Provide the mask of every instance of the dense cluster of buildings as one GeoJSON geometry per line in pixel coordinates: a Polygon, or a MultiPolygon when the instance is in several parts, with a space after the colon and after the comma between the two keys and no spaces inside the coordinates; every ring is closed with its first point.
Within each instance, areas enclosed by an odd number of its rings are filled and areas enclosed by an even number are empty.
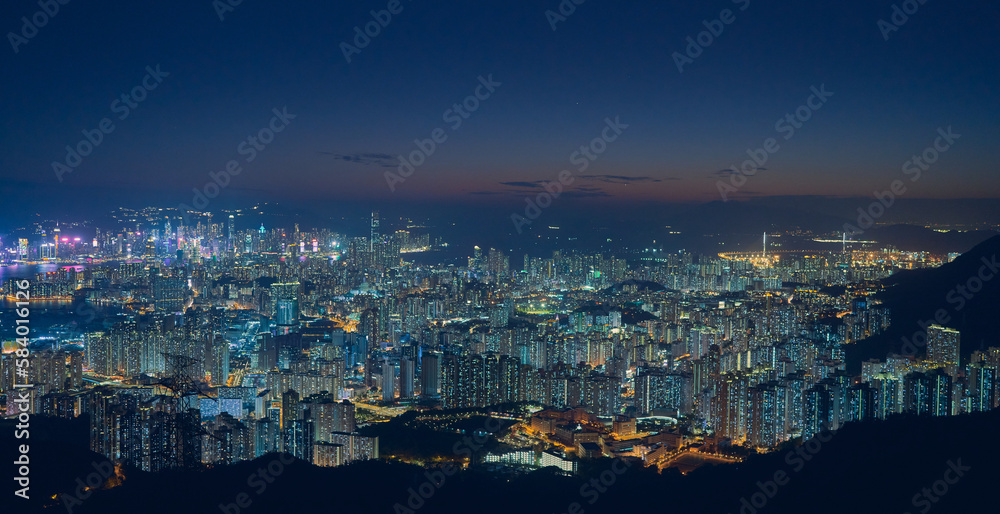
{"type": "MultiPolygon", "coordinates": [[[[943,326],[929,328],[926,358],[890,354],[885,361],[867,361],[859,378],[846,372],[845,347],[887,329],[892,314],[875,299],[879,279],[913,263],[890,253],[843,252],[705,256],[687,253],[644,252],[619,256],[565,252],[518,259],[496,249],[475,249],[466,266],[420,265],[405,261],[406,253],[431,248],[429,236],[402,229],[384,235],[378,214],[372,216],[370,233],[358,238],[323,230],[235,228],[236,213],[216,223],[202,213],[186,213],[164,222],[147,213],[129,230],[99,232],[89,250],[89,265],[61,267],[31,277],[34,290],[55,291],[100,310],[83,320],[78,310],[32,353],[33,412],[65,417],[90,415],[91,448],[118,461],[147,470],[236,462],[279,450],[326,467],[379,456],[378,439],[358,433],[355,404],[464,408],[528,401],[572,413],[569,420],[537,416],[529,423],[584,456],[611,455],[623,448],[585,426],[611,425],[618,437],[634,435],[636,418],[665,417],[717,442],[769,448],[853,421],[879,419],[898,413],[949,415],[997,408],[1000,350],[993,348],[961,363],[960,334],[943,326]]],[[[12,354],[0,358],[0,399],[11,413],[12,354]]],[[[664,446],[660,439],[627,445],[652,451],[664,446]]]]}

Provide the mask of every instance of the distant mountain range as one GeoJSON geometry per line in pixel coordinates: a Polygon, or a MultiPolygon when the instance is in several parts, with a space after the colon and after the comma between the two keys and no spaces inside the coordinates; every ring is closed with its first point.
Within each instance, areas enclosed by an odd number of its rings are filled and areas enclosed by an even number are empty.
{"type": "Polygon", "coordinates": [[[954,253],[963,253],[997,235],[995,231],[978,230],[962,232],[956,231],[940,232],[923,227],[908,225],[893,225],[884,227],[875,227],[863,234],[860,238],[874,240],[883,244],[893,246],[901,250],[912,251],[926,251],[937,254],[954,253]]]}

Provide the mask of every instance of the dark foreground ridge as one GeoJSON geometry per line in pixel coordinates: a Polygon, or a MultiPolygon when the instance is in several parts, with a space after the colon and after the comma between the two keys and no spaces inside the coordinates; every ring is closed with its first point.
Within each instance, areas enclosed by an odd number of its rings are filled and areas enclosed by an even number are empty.
{"type": "MultiPolygon", "coordinates": [[[[485,512],[549,513],[676,512],[763,514],[802,513],[967,512],[984,507],[993,499],[996,463],[1000,457],[996,431],[1000,424],[1000,410],[978,415],[936,418],[898,417],[886,421],[850,425],[800,446],[790,445],[769,454],[754,456],[742,463],[701,468],[685,476],[672,469],[658,475],[654,469],[631,466],[621,475],[608,471],[625,467],[608,459],[583,466],[580,476],[564,477],[544,469],[528,475],[504,476],[471,469],[449,477],[422,502],[409,496],[428,481],[423,468],[394,462],[370,461],[337,468],[320,468],[304,462],[270,455],[248,462],[200,471],[171,471],[154,474],[128,470],[124,485],[94,492],[78,503],[72,501],[72,513],[140,512],[145,513],[229,513],[346,512],[384,513],[403,512],[454,513],[485,512]],[[247,506],[238,511],[233,508],[242,492],[247,506]]],[[[65,512],[60,492],[73,493],[77,477],[85,477],[104,459],[81,448],[77,432],[84,426],[37,417],[39,438],[33,445],[32,502],[15,504],[13,512],[65,512]]],[[[6,439],[14,432],[3,427],[6,439]]]]}

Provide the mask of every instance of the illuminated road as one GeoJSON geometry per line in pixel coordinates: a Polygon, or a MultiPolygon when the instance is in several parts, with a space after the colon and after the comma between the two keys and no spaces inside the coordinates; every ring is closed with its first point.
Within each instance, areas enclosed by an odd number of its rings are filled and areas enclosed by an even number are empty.
{"type": "Polygon", "coordinates": [[[358,408],[372,411],[379,415],[387,417],[395,417],[407,412],[408,408],[404,407],[380,407],[357,401],[353,404],[358,408]]]}
{"type": "Polygon", "coordinates": [[[720,454],[708,453],[690,450],[677,451],[650,465],[656,465],[660,471],[671,467],[675,467],[685,474],[705,464],[727,464],[739,462],[741,459],[720,454]]]}

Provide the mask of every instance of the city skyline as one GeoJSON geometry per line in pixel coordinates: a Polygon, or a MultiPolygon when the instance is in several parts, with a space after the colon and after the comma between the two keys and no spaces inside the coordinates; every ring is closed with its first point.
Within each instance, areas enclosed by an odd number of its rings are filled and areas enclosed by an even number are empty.
{"type": "Polygon", "coordinates": [[[743,0],[686,3],[643,0],[260,2],[237,0],[121,5],[60,0],[17,0],[0,4],[2,87],[0,141],[0,337],[0,457],[11,480],[1,504],[5,513],[209,512],[520,513],[959,513],[992,511],[1000,401],[1000,185],[993,167],[1000,114],[1000,11],[983,2],[898,0],[815,3],[743,0]]]}
{"type": "MultiPolygon", "coordinates": [[[[615,477],[633,467],[701,477],[719,465],[755,464],[793,444],[803,451],[849,430],[872,431],[897,420],[922,423],[929,418],[981,419],[1000,405],[1000,353],[991,324],[1000,236],[994,235],[963,251],[936,252],[900,249],[881,241],[854,241],[796,250],[793,241],[826,244],[801,230],[762,233],[758,246],[713,254],[615,245],[611,251],[559,248],[548,255],[512,254],[491,247],[457,250],[463,262],[446,264],[435,258],[453,236],[450,227],[425,226],[377,212],[367,212],[367,228],[349,233],[302,226],[238,227],[237,214],[216,216],[151,208],[141,211],[118,210],[112,224],[93,224],[94,238],[87,242],[51,225],[4,245],[0,260],[5,306],[0,311],[0,394],[7,417],[26,427],[71,421],[64,433],[86,434],[91,458],[102,501],[121,501],[145,477],[266,462],[273,479],[287,466],[309,465],[308,475],[323,469],[404,463],[427,471],[427,500],[451,477],[479,473],[521,476],[552,472],[568,480],[583,478],[608,458],[615,477]],[[445,434],[466,434],[452,446],[441,444],[445,434]],[[892,293],[917,286],[922,294],[892,293]],[[25,333],[18,316],[32,322],[25,333]]],[[[99,509],[85,492],[66,493],[45,474],[41,505],[99,509]]],[[[232,514],[268,497],[222,492],[217,508],[232,514]]],[[[757,508],[770,500],[755,493],[730,502],[757,508]]],[[[414,510],[424,503],[392,497],[392,511],[414,510]]],[[[580,490],[585,501],[601,501],[601,490],[580,490]]]]}

